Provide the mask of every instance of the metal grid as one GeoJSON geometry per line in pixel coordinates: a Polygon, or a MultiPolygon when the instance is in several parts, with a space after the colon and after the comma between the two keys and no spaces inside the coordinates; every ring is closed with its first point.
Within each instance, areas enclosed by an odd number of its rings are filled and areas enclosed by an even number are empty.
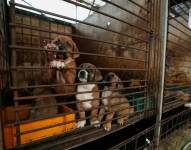
{"type": "Polygon", "coordinates": [[[134,136],[111,148],[109,149],[114,150],[126,150],[128,149],[135,150],[150,149],[148,150],[154,149],[154,133],[155,127],[153,126],[149,128],[134,136]]]}
{"type": "MultiPolygon", "coordinates": [[[[90,5],[84,5],[78,1],[62,0],[75,6],[90,10],[93,14],[83,21],[32,7],[16,3],[12,0],[10,3],[10,18],[9,22],[11,42],[9,46],[11,50],[11,63],[12,84],[10,87],[14,94],[14,108],[15,120],[12,122],[4,122],[4,126],[15,126],[15,148],[24,148],[28,147],[44,149],[53,148],[60,146],[66,148],[73,148],[80,145],[97,139],[122,129],[152,115],[156,114],[156,99],[158,98],[159,84],[160,65],[161,51],[161,37],[160,28],[161,0],[145,0],[141,5],[140,1],[128,1],[128,8],[124,7],[117,1],[101,0],[106,3],[103,8],[109,7],[122,13],[121,18],[105,11],[101,7],[97,8],[90,5]],[[38,88],[49,89],[53,89],[57,87],[72,86],[82,85],[84,83],[72,83],[62,84],[53,82],[45,83],[40,83],[35,81],[52,69],[45,65],[41,62],[45,52],[59,52],[55,50],[51,51],[43,48],[46,42],[49,42],[59,35],[69,36],[74,39],[78,47],[80,56],[77,62],[77,66],[85,62],[94,63],[103,74],[113,71],[123,80],[115,83],[123,83],[125,88],[118,88],[111,90],[121,92],[123,96],[127,97],[131,105],[136,110],[124,126],[120,126],[115,123],[117,119],[121,118],[127,115],[112,118],[112,130],[109,132],[104,131],[102,127],[96,128],[89,124],[81,129],[74,129],[46,138],[40,139],[22,144],[21,137],[28,134],[74,123],[83,119],[78,119],[78,115],[80,111],[76,109],[75,104],[76,104],[75,95],[82,93],[76,92],[58,93],[52,92],[40,94],[40,95],[33,93],[22,94],[23,91],[31,91],[38,88]],[[76,118],[72,120],[60,123],[52,124],[42,127],[25,131],[21,131],[21,125],[37,121],[70,115],[74,114],[76,118]],[[39,117],[32,118],[28,117],[23,120],[20,116],[21,112],[29,112],[36,109],[50,108],[54,106],[58,107],[65,106],[74,109],[69,112],[62,112],[50,115],[43,115],[39,117]],[[19,14],[16,7],[28,10],[32,10],[41,14],[41,18],[46,16],[50,16],[47,27],[34,25],[35,15],[31,13],[27,18],[25,14],[19,14]],[[53,98],[58,99],[55,105],[40,106],[31,104],[38,98],[42,99],[53,98]],[[56,25],[54,17],[75,22],[73,26],[61,22],[56,25]],[[99,15],[103,19],[99,22],[96,22],[90,18],[95,15],[99,15]],[[113,24],[121,24],[126,31],[118,30],[113,24]],[[115,40],[99,36],[100,32],[110,37],[115,37],[115,40]],[[139,82],[140,85],[130,86],[131,80],[139,82]],[[124,55],[127,51],[132,55],[124,55]],[[22,16],[20,21],[18,21],[18,16],[22,16]],[[28,106],[22,109],[23,104],[28,106]],[[24,18],[29,21],[25,23],[24,18]],[[26,83],[21,83],[21,79],[26,83]],[[48,142],[48,144],[43,144],[43,142],[48,142]],[[132,20],[128,18],[137,18],[132,20]],[[66,101],[59,100],[66,99],[66,101]],[[31,83],[29,84],[29,78],[31,83]]],[[[191,4],[187,1],[180,4],[173,0],[173,6],[169,4],[169,20],[167,60],[163,112],[166,112],[185,103],[184,99],[190,91],[189,67],[181,64],[189,61],[189,44],[190,30],[187,26],[188,18],[188,11],[191,4]],[[182,65],[177,67],[177,62],[182,65]]],[[[154,134],[155,126],[145,130],[131,138],[115,146],[111,149],[142,149],[146,147],[152,149],[154,148],[154,134]],[[142,142],[147,138],[150,140],[150,144],[142,142]]],[[[175,116],[169,118],[162,122],[162,126],[161,137],[164,137],[181,125],[187,122],[190,117],[190,111],[183,111],[177,117],[183,118],[174,120],[175,116]],[[168,128],[164,128],[168,122],[168,128]],[[173,124],[169,126],[169,122],[173,124]]],[[[93,84],[103,85],[107,82],[89,82],[93,84]]],[[[78,71],[82,68],[77,67],[75,68],[66,68],[78,71]]],[[[86,102],[96,100],[101,100],[102,98],[97,99],[87,99],[86,102]]],[[[106,90],[99,89],[97,92],[101,93],[106,90]]],[[[101,109],[104,106],[100,106],[94,109],[101,109]]],[[[90,115],[84,119],[91,119],[90,115]]],[[[106,121],[101,122],[102,126],[106,121]]],[[[109,114],[106,111],[105,115],[109,114]]]]}
{"type": "MultiPolygon", "coordinates": [[[[21,148],[24,146],[31,146],[52,139],[60,137],[58,141],[54,142],[53,144],[43,145],[43,148],[47,148],[60,145],[69,144],[65,147],[69,147],[82,144],[89,141],[102,137],[126,127],[142,119],[154,114],[156,109],[156,105],[155,100],[157,95],[158,87],[157,88],[160,59],[156,55],[160,55],[159,36],[159,25],[160,11],[154,11],[156,10],[160,10],[160,1],[143,1],[144,6],[137,2],[131,1],[128,2],[129,6],[138,11],[131,10],[120,5],[120,3],[111,1],[103,0],[106,4],[104,7],[110,7],[116,9],[129,17],[135,17],[136,21],[127,20],[115,16],[96,8],[87,6],[75,1],[65,0],[64,1],[76,6],[91,10],[93,12],[92,16],[97,13],[106,19],[110,18],[111,22],[123,24],[123,26],[127,29],[127,32],[119,31],[109,26],[106,27],[87,20],[83,21],[32,7],[16,3],[12,0],[10,3],[10,16],[11,18],[9,23],[11,36],[11,42],[9,46],[11,50],[11,64],[12,83],[11,88],[14,93],[14,106],[15,118],[14,122],[5,123],[5,126],[9,126],[14,125],[15,129],[16,142],[15,148],[21,148]],[[81,120],[76,117],[80,111],[76,110],[74,106],[77,102],[74,97],[78,92],[60,93],[44,93],[40,95],[31,94],[22,95],[22,91],[28,91],[40,88],[47,89],[66,86],[75,86],[83,84],[81,83],[58,84],[53,82],[48,84],[41,84],[34,82],[40,77],[36,75],[40,73],[41,77],[51,69],[40,62],[42,57],[44,57],[43,52],[45,52],[43,40],[50,41],[59,35],[63,35],[71,37],[76,41],[80,56],[77,62],[77,67],[81,63],[94,61],[94,63],[101,72],[105,74],[111,71],[115,72],[123,80],[116,83],[123,83],[126,87],[114,89],[112,91],[124,92],[122,95],[128,98],[135,111],[124,126],[121,127],[113,123],[112,131],[106,133],[102,128],[96,129],[91,125],[87,125],[81,129],[74,129],[65,133],[23,144],[21,141],[21,137],[28,134],[60,126],[71,124],[81,120]],[[89,36],[78,34],[78,32],[71,32],[52,30],[40,27],[34,26],[32,22],[33,18],[31,16],[28,24],[23,24],[23,21],[19,22],[16,7],[29,10],[32,10],[39,13],[62,19],[66,19],[78,23],[72,28],[78,30],[82,28],[92,28],[97,32],[104,32],[109,35],[116,36],[120,40],[115,41],[98,38],[92,34],[89,36]],[[60,113],[52,115],[43,115],[39,117],[29,118],[22,120],[19,113],[21,112],[51,107],[53,106],[67,106],[73,108],[73,110],[69,112],[60,113]],[[20,125],[46,119],[51,119],[55,117],[66,116],[71,114],[74,114],[77,119],[66,122],[60,123],[26,131],[21,131],[20,125]],[[85,41],[99,45],[102,45],[102,51],[106,51],[106,48],[111,48],[126,52],[129,51],[135,56],[131,57],[119,54],[113,55],[101,52],[96,45],[91,51],[87,48],[81,47],[80,43],[85,41]],[[56,105],[40,106],[34,106],[30,104],[38,98],[45,99],[51,97],[69,99],[66,101],[59,101],[56,105]],[[22,41],[33,41],[33,37],[38,36],[40,35],[40,39],[38,44],[22,41]],[[139,82],[139,85],[129,86],[132,81],[134,75],[138,74],[140,75],[133,80],[139,82]],[[32,76],[32,84],[27,83],[28,76],[32,76]],[[29,105],[27,108],[21,108],[22,104],[29,105]],[[74,141],[80,137],[84,141],[74,141]],[[49,35],[46,37],[41,36],[43,33],[49,35]],[[99,64],[103,59],[106,63],[99,64]],[[39,63],[35,64],[33,57],[39,63]],[[20,77],[26,83],[21,83],[20,77]],[[39,35],[34,35],[35,31],[39,33],[39,35]],[[30,65],[26,64],[26,61],[30,62],[30,65]],[[143,26],[139,26],[139,24],[143,24],[143,26]],[[112,65],[108,63],[112,61],[112,65]],[[127,63],[132,65],[127,66],[127,63]]],[[[123,116],[111,118],[113,122],[114,122],[121,117],[128,115],[126,114],[123,116]]],[[[66,68],[78,71],[81,68],[78,67],[74,68],[66,68]]],[[[91,82],[94,84],[106,84],[103,82],[91,82]]],[[[84,119],[91,119],[91,116],[88,116],[84,119]]],[[[85,101],[91,101],[95,99],[88,99],[85,101]]],[[[98,90],[97,92],[102,92],[105,90],[98,90]]],[[[101,124],[103,124],[107,121],[102,121],[101,124]]],[[[104,106],[100,106],[96,109],[98,109],[104,106]]],[[[105,115],[109,113],[106,111],[105,115]]],[[[55,49],[54,52],[58,53],[55,49]]]]}
{"type": "Polygon", "coordinates": [[[186,126],[190,123],[190,119],[191,111],[188,109],[185,110],[170,116],[167,118],[162,120],[162,125],[161,136],[160,134],[161,139],[166,138],[168,138],[171,134],[172,133],[177,130],[180,129],[184,128],[186,126]]]}
{"type": "Polygon", "coordinates": [[[189,53],[190,47],[190,40],[191,30],[188,26],[189,18],[189,10],[191,5],[190,1],[181,1],[180,3],[174,0],[170,0],[172,1],[169,1],[169,11],[168,32],[168,38],[167,53],[166,60],[167,58],[166,66],[165,87],[164,102],[164,106],[163,111],[165,112],[180,106],[188,102],[190,98],[190,69],[189,65],[190,61],[190,51],[189,53]]]}

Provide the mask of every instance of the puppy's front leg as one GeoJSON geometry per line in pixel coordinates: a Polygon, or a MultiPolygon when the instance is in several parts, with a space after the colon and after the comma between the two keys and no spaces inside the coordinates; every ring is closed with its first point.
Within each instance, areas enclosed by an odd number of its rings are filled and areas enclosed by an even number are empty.
{"type": "Polygon", "coordinates": [[[93,125],[95,127],[100,127],[100,123],[98,119],[98,115],[97,117],[98,113],[98,109],[92,108],[93,110],[91,112],[91,122],[90,120],[91,125],[93,125]]]}
{"type": "Polygon", "coordinates": [[[110,131],[111,129],[112,120],[115,113],[114,112],[110,112],[106,117],[106,120],[104,121],[106,121],[103,125],[103,126],[106,131],[110,131]]]}
{"type": "Polygon", "coordinates": [[[78,111],[81,111],[79,113],[80,119],[81,120],[77,122],[77,127],[80,128],[84,127],[86,123],[85,115],[85,111],[83,111],[82,107],[81,109],[81,105],[79,102],[77,105],[78,111]]]}
{"type": "Polygon", "coordinates": [[[102,106],[99,112],[98,119],[100,122],[100,124],[104,116],[105,112],[105,108],[103,107],[102,106]]]}

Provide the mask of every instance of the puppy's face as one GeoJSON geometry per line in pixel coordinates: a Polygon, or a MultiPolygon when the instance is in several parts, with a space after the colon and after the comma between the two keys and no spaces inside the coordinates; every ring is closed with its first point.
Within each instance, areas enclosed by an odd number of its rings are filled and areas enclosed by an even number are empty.
{"type": "Polygon", "coordinates": [[[100,71],[92,64],[88,63],[83,63],[85,64],[82,64],[79,66],[80,70],[78,72],[78,80],[81,82],[91,82],[98,81],[102,80],[102,76],[100,71]]]}
{"type": "Polygon", "coordinates": [[[113,72],[109,72],[104,78],[105,83],[106,82],[110,82],[111,83],[107,83],[104,85],[115,89],[122,88],[123,88],[123,84],[120,82],[122,82],[120,78],[114,73],[113,72]]]}
{"type": "Polygon", "coordinates": [[[77,46],[76,45],[73,40],[69,37],[65,36],[58,36],[57,38],[50,43],[45,46],[45,50],[46,49],[50,50],[50,52],[46,53],[48,54],[48,60],[59,59],[65,60],[66,59],[70,57],[74,59],[78,57],[79,57],[78,50],[77,46]],[[52,50],[53,50],[58,52],[51,52],[51,49],[52,50]]]}

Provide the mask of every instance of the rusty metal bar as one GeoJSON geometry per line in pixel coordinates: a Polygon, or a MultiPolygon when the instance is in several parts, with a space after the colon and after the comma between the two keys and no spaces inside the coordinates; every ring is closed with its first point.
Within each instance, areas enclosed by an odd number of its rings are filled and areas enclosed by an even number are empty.
{"type": "MultiPolygon", "coordinates": [[[[20,135],[17,135],[20,133],[20,129],[19,125],[16,125],[16,146],[20,145],[21,143],[20,135]]],[[[13,45],[16,44],[16,28],[12,28],[11,31],[11,42],[13,45]]],[[[15,8],[12,4],[10,10],[11,17],[10,15],[11,19],[11,20],[14,24],[16,20],[15,19],[16,13],[15,15],[16,11],[15,13],[15,8]]],[[[17,56],[15,51],[13,51],[12,54],[12,61],[11,59],[12,66],[16,66],[17,59],[16,58],[17,56]]],[[[17,78],[16,76],[16,72],[14,72],[16,71],[12,72],[13,81],[13,85],[16,85],[17,78]]],[[[15,113],[16,123],[20,122],[19,121],[19,113],[17,110],[15,113]]],[[[18,107],[19,103],[16,101],[14,101],[14,104],[16,108],[18,107]]],[[[18,94],[16,90],[14,93],[14,96],[18,96],[18,94]]],[[[14,0],[11,0],[12,3],[14,3],[14,0]]]]}
{"type": "MultiPolygon", "coordinates": [[[[185,49],[190,50],[191,50],[191,49],[188,48],[182,45],[176,43],[172,41],[168,40],[168,42],[178,46],[185,49]]],[[[190,56],[190,55],[189,54],[189,56],[190,56]]]]}
{"type": "MultiPolygon", "coordinates": [[[[33,67],[25,67],[23,66],[19,67],[21,66],[16,67],[12,66],[11,69],[12,70],[25,70],[23,69],[30,70],[41,70],[45,69],[43,70],[50,69],[52,68],[44,67],[37,67],[39,66],[33,67]]],[[[103,70],[114,70],[118,71],[116,70],[121,71],[141,71],[145,72],[147,70],[143,69],[133,69],[119,68],[100,68],[102,67],[96,69],[103,70]]],[[[67,69],[73,69],[77,70],[82,69],[78,67],[76,68],[68,67],[67,69]]],[[[89,70],[96,70],[92,68],[92,69],[89,70]]]]}
{"type": "Polygon", "coordinates": [[[90,10],[96,12],[100,14],[116,20],[122,23],[124,23],[130,26],[145,32],[148,33],[150,32],[146,29],[140,27],[134,24],[132,24],[128,22],[127,22],[124,20],[117,18],[116,17],[100,11],[94,8],[91,8],[81,4],[74,1],[68,0],[61,0],[71,4],[84,8],[89,10],[92,9],[90,10]]]}
{"type": "Polygon", "coordinates": [[[179,36],[178,36],[175,34],[171,32],[168,32],[168,34],[172,35],[177,38],[187,43],[190,42],[184,39],[179,36]]]}
{"type": "MultiPolygon", "coordinates": [[[[26,96],[18,97],[18,96],[13,99],[15,100],[25,100],[37,98],[53,97],[57,97],[66,96],[78,94],[89,93],[91,92],[70,92],[72,93],[58,94],[52,94],[44,95],[30,96],[26,96]]],[[[98,91],[94,91],[97,92],[106,91],[108,90],[96,90],[98,91]]],[[[115,89],[112,91],[118,91],[123,89],[115,89]]],[[[134,89],[132,88],[122,88],[125,89],[134,89]]],[[[147,87],[144,86],[140,86],[145,88],[147,87]]],[[[130,95],[132,95],[131,93],[130,95]]]]}
{"type": "MultiPolygon", "coordinates": [[[[42,108],[48,108],[54,106],[60,106],[64,105],[75,104],[84,102],[91,101],[101,100],[105,98],[117,98],[123,96],[128,96],[132,94],[130,93],[129,95],[125,94],[124,94],[120,96],[115,96],[100,98],[92,99],[88,99],[80,101],[74,101],[64,102],[60,102],[56,104],[52,105],[40,106],[32,106],[25,108],[15,108],[14,111],[19,111],[28,110],[42,108]]],[[[71,114],[75,112],[82,112],[80,111],[72,111],[69,113],[62,113],[65,114],[71,114]]],[[[124,104],[127,102],[122,102],[124,103],[120,103],[113,105],[110,106],[122,105],[120,104],[124,104]]],[[[106,106],[98,106],[100,107],[96,107],[91,110],[93,110],[98,108],[102,108],[106,106]]],[[[143,100],[146,98],[144,97],[139,97],[139,99],[143,100]]],[[[130,101],[132,102],[137,101],[135,100],[137,99],[133,99],[133,100],[130,101]]],[[[135,105],[133,106],[144,105],[142,104],[137,104],[139,105],[135,105]]],[[[132,106],[131,106],[129,107],[134,107],[132,106]]]]}
{"type": "Polygon", "coordinates": [[[35,51],[40,52],[38,51],[47,52],[54,52],[59,53],[57,52],[61,53],[65,53],[78,54],[85,55],[94,56],[105,57],[112,58],[121,59],[135,61],[145,62],[145,60],[135,59],[133,59],[125,57],[119,57],[110,55],[98,54],[93,53],[77,52],[66,52],[54,50],[50,50],[42,48],[38,47],[40,48],[31,47],[21,46],[14,45],[10,45],[9,47],[15,50],[22,50],[26,51],[28,50],[35,51]]]}
{"type": "Polygon", "coordinates": [[[190,31],[190,28],[188,27],[184,24],[178,20],[176,19],[172,19],[174,20],[184,27],[190,31]]]}
{"type": "Polygon", "coordinates": [[[62,32],[57,31],[53,31],[49,30],[36,27],[32,26],[26,25],[15,23],[16,24],[10,23],[8,24],[12,27],[20,27],[28,29],[40,31],[45,32],[58,34],[63,35],[74,37],[86,40],[94,41],[95,42],[99,42],[107,44],[114,45],[122,47],[131,49],[139,51],[148,52],[145,50],[133,47],[128,46],[128,43],[127,45],[123,45],[118,43],[115,43],[108,41],[101,40],[87,37],[85,36],[74,34],[62,32]]]}
{"type": "Polygon", "coordinates": [[[170,23],[169,24],[170,26],[179,31],[186,35],[187,35],[190,39],[191,35],[188,34],[184,32],[177,27],[173,25],[170,23]]]}
{"type": "Polygon", "coordinates": [[[148,10],[144,7],[137,3],[132,0],[127,0],[132,3],[136,6],[141,8],[147,12],[151,12],[148,10]]]}
{"type": "MultiPolygon", "coordinates": [[[[73,123],[77,121],[80,121],[86,119],[84,120],[91,119],[91,116],[87,116],[89,117],[86,117],[82,119],[77,119],[70,121],[68,121],[61,123],[56,124],[43,127],[39,128],[26,131],[19,133],[19,135],[22,135],[38,131],[45,129],[51,128],[63,125],[70,124],[68,123],[73,123]]],[[[102,121],[99,123],[95,123],[98,124],[102,124],[108,121],[112,121],[110,120],[114,121],[116,120],[127,116],[127,114],[123,114],[125,115],[120,115],[119,117],[115,117],[112,119],[110,119],[106,121],[102,121]]],[[[64,115],[76,113],[81,112],[79,111],[74,111],[76,112],[66,113],[62,113],[62,115],[64,115]]],[[[116,111],[116,112],[125,110],[126,109],[128,108],[123,108],[116,111]]],[[[104,115],[106,115],[110,113],[111,112],[105,112],[104,115]]],[[[96,109],[101,108],[99,107],[97,108],[93,108],[96,109]]],[[[88,126],[92,126],[94,125],[90,125],[88,126]]],[[[22,122],[23,121],[19,122],[22,123],[22,122]]],[[[60,113],[59,115],[61,115],[60,113]]]]}
{"type": "Polygon", "coordinates": [[[107,31],[118,34],[124,36],[138,40],[144,42],[148,42],[150,41],[146,40],[140,38],[137,38],[125,33],[121,32],[120,32],[113,30],[97,25],[82,21],[81,21],[77,19],[72,18],[65,16],[57,14],[50,12],[35,8],[28,6],[27,6],[20,4],[16,3],[12,3],[13,5],[27,9],[33,10],[39,12],[43,13],[57,17],[73,21],[81,23],[87,25],[101,29],[107,31]]]}
{"type": "Polygon", "coordinates": [[[151,22],[149,20],[143,17],[136,14],[137,13],[132,12],[125,8],[117,4],[112,2],[113,1],[105,0],[101,0],[116,7],[129,13],[130,14],[131,14],[142,20],[146,21],[147,22],[151,22]]]}
{"type": "MultiPolygon", "coordinates": [[[[11,86],[10,89],[15,90],[25,89],[36,88],[44,88],[55,87],[70,86],[79,85],[83,85],[88,84],[86,83],[76,83],[72,84],[55,84],[41,85],[37,85],[23,86],[18,86],[20,87],[16,86],[11,86]]],[[[90,84],[99,84],[114,83],[129,83],[133,80],[122,80],[124,81],[112,82],[88,82],[89,85],[90,84]]],[[[136,83],[136,81],[141,82],[147,82],[147,80],[134,80],[136,83]]]]}

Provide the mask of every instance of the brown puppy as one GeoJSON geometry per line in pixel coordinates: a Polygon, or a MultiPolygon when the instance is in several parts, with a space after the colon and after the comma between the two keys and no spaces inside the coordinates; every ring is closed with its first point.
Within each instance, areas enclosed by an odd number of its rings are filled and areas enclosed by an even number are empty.
{"type": "Polygon", "coordinates": [[[110,83],[105,85],[104,87],[104,91],[102,93],[102,105],[106,106],[100,109],[99,116],[100,123],[104,116],[104,113],[107,112],[105,121],[106,121],[103,125],[103,126],[106,131],[110,131],[111,129],[112,120],[115,114],[117,118],[117,122],[121,125],[123,125],[127,120],[130,114],[131,114],[134,112],[134,108],[131,106],[130,105],[126,97],[125,97],[119,93],[119,90],[118,91],[115,89],[120,89],[123,88],[123,84],[122,84],[120,79],[119,78],[115,73],[111,72],[106,75],[105,80],[106,82],[110,82],[110,83]],[[115,90],[117,91],[114,91],[115,90]]]}
{"type": "Polygon", "coordinates": [[[100,97],[98,85],[93,83],[87,83],[90,82],[97,82],[103,79],[100,71],[92,64],[88,63],[84,63],[79,66],[80,68],[79,72],[78,73],[78,79],[81,83],[85,83],[77,86],[77,92],[83,92],[80,94],[76,94],[77,104],[77,108],[79,112],[80,118],[81,119],[85,119],[78,122],[77,125],[80,128],[84,127],[86,123],[85,114],[86,111],[91,111],[91,116],[90,121],[91,125],[95,125],[93,126],[98,127],[100,126],[98,119],[98,108],[100,104],[100,100],[99,99],[100,97]]]}
{"type": "MultiPolygon", "coordinates": [[[[65,84],[74,84],[76,76],[76,66],[75,59],[79,56],[77,47],[73,40],[69,37],[65,36],[59,36],[50,43],[45,46],[45,49],[50,50],[45,52],[47,57],[42,59],[45,61],[45,65],[49,67],[49,68],[46,73],[37,78],[37,84],[48,84],[52,83],[65,84]]],[[[32,118],[44,115],[51,114],[55,114],[59,111],[58,110],[57,106],[55,106],[57,103],[56,99],[52,97],[47,97],[49,98],[38,98],[34,100],[34,106],[45,106],[52,105],[54,106],[43,108],[35,109],[31,110],[31,116],[32,118]]],[[[54,88],[55,92],[58,93],[67,93],[74,92],[76,87],[72,85],[72,86],[65,85],[67,86],[55,87],[54,88]]],[[[33,93],[33,95],[39,95],[50,94],[51,90],[49,88],[49,90],[41,88],[42,89],[35,89],[33,93]]]]}
{"type": "MultiPolygon", "coordinates": [[[[75,59],[79,57],[78,49],[76,45],[72,39],[70,37],[66,36],[59,36],[50,43],[45,46],[45,49],[49,50],[51,50],[47,52],[47,64],[50,68],[48,71],[47,75],[49,79],[50,80],[54,83],[70,84],[74,84],[75,83],[76,75],[76,64],[75,59]],[[53,52],[50,51],[53,50],[53,52]]],[[[69,85],[71,86],[65,85],[67,86],[55,87],[56,94],[57,93],[67,93],[74,92],[76,87],[69,85]]]]}

